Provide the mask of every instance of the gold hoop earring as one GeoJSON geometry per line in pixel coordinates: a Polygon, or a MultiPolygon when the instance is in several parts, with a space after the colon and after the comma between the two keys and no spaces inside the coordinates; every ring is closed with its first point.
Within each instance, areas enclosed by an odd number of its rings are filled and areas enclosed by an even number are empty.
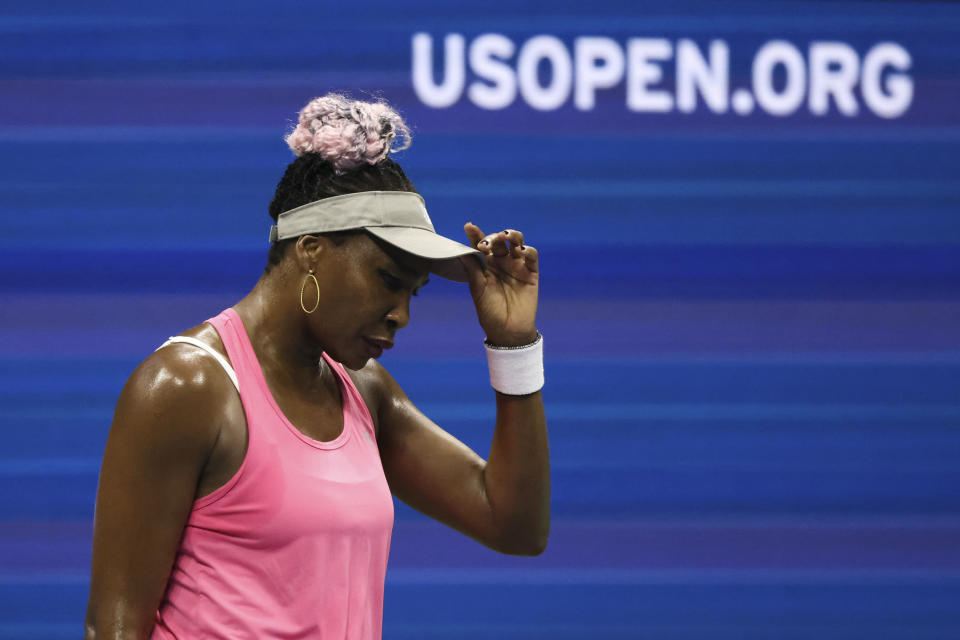
{"type": "Polygon", "coordinates": [[[312,269],[310,269],[302,284],[300,292],[300,303],[301,307],[306,314],[312,314],[318,308],[320,295],[319,285],[312,269]],[[307,282],[312,277],[316,291],[316,302],[312,309],[308,310],[305,306],[303,300],[304,292],[307,282]]]}

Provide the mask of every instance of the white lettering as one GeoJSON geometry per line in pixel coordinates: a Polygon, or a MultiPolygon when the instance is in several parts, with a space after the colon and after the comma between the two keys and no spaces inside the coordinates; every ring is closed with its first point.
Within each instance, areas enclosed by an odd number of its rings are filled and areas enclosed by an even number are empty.
{"type": "Polygon", "coordinates": [[[892,42],[877,43],[862,57],[853,45],[838,41],[812,41],[806,58],[794,43],[784,40],[765,41],[753,55],[750,86],[731,86],[731,51],[726,41],[714,38],[704,50],[693,39],[629,38],[624,44],[611,37],[585,36],[574,38],[571,50],[561,39],[544,33],[521,43],[499,33],[481,34],[468,43],[462,34],[450,33],[444,37],[442,51],[435,51],[433,35],[418,32],[412,36],[412,84],[416,95],[424,104],[434,108],[449,108],[461,100],[465,91],[470,103],[481,109],[502,110],[520,101],[533,109],[545,111],[560,109],[571,100],[579,112],[596,109],[598,93],[625,84],[626,108],[633,112],[667,113],[675,110],[686,115],[704,107],[717,114],[734,113],[744,117],[756,112],[785,117],[805,107],[812,116],[829,115],[832,108],[846,117],[856,117],[864,108],[882,118],[898,118],[910,108],[915,93],[911,55],[903,46],[892,42]]]}
{"type": "Polygon", "coordinates": [[[864,56],[861,84],[861,88],[864,100],[873,112],[882,118],[894,118],[903,114],[909,107],[912,101],[914,90],[912,78],[904,73],[889,73],[886,85],[886,93],[881,86],[884,68],[889,67],[902,72],[910,69],[912,61],[909,53],[897,43],[878,43],[864,56]]]}
{"type": "Polygon", "coordinates": [[[792,114],[802,103],[805,91],[806,79],[806,71],[805,62],[800,52],[789,42],[778,40],[766,43],[755,56],[752,69],[752,80],[754,97],[763,109],[772,115],[783,116],[792,114]],[[786,83],[783,91],[778,93],[773,85],[773,73],[775,68],[780,65],[784,67],[786,74],[786,83]]]}
{"type": "Polygon", "coordinates": [[[468,95],[471,101],[479,107],[493,110],[506,108],[515,100],[517,89],[516,78],[511,68],[502,61],[513,56],[515,47],[511,39],[499,34],[485,34],[476,38],[470,45],[469,58],[471,68],[476,75],[492,84],[473,82],[468,89],[468,95]]]}
{"type": "Polygon", "coordinates": [[[589,110],[595,107],[595,91],[599,88],[609,88],[618,84],[623,77],[625,64],[623,51],[618,43],[610,38],[596,37],[580,37],[575,42],[575,65],[576,69],[574,103],[578,110],[589,110]]]}
{"type": "Polygon", "coordinates": [[[727,44],[720,40],[711,41],[709,53],[709,64],[703,57],[695,42],[684,39],[678,42],[676,60],[677,107],[681,112],[690,113],[695,111],[698,91],[711,111],[715,113],[725,113],[728,107],[729,81],[729,50],[727,44]]]}
{"type": "Polygon", "coordinates": [[[456,34],[447,34],[444,44],[444,69],[443,80],[439,85],[434,83],[432,67],[433,59],[433,42],[431,36],[425,33],[416,33],[413,38],[412,48],[413,52],[413,83],[415,92],[422,102],[430,107],[439,108],[449,107],[459,100],[464,88],[465,80],[465,66],[464,62],[465,42],[463,36],[456,34]]]}
{"type": "Polygon", "coordinates": [[[748,90],[742,88],[737,90],[732,94],[731,102],[733,109],[738,115],[748,115],[753,111],[755,104],[753,96],[748,90]]]}
{"type": "Polygon", "coordinates": [[[563,105],[568,99],[572,85],[572,60],[563,42],[552,36],[542,35],[533,37],[524,44],[518,57],[518,76],[520,93],[530,106],[539,110],[554,110],[563,105]],[[551,67],[551,78],[548,86],[541,86],[538,77],[539,62],[547,60],[551,67]]]}
{"type": "Polygon", "coordinates": [[[832,95],[839,111],[846,116],[855,116],[859,110],[854,90],[859,74],[859,58],[855,50],[847,44],[839,42],[816,42],[811,44],[809,64],[809,108],[814,115],[826,115],[829,110],[829,97],[832,95]]]}
{"type": "Polygon", "coordinates": [[[661,67],[650,61],[669,60],[672,55],[672,45],[668,39],[632,38],[628,41],[627,86],[627,106],[631,111],[669,112],[673,106],[673,97],[665,91],[652,90],[648,87],[663,79],[663,71],[661,67]]]}

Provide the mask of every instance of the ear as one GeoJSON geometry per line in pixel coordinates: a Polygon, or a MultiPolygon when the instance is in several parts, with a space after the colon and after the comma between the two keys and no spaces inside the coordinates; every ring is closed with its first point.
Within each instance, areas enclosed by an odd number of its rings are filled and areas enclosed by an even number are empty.
{"type": "Polygon", "coordinates": [[[318,270],[318,265],[327,255],[331,246],[331,242],[328,238],[321,236],[305,235],[298,238],[294,248],[295,257],[298,266],[305,272],[311,269],[318,270]]]}

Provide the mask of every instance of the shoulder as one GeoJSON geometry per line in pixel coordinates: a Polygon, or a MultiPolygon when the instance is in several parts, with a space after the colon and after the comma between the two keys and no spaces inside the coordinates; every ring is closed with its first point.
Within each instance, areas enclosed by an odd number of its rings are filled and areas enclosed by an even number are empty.
{"type": "MultiPolygon", "coordinates": [[[[119,399],[113,428],[132,432],[155,443],[165,441],[209,450],[216,441],[223,417],[229,414],[230,403],[238,401],[236,390],[225,371],[211,355],[196,346],[185,344],[172,344],[157,350],[141,363],[126,382],[119,399]]],[[[208,325],[201,325],[181,334],[199,339],[224,355],[223,349],[215,330],[208,325]]]]}
{"type": "MultiPolygon", "coordinates": [[[[225,391],[234,390],[232,383],[224,370],[212,355],[194,345],[183,343],[173,343],[157,350],[139,365],[128,381],[124,391],[154,402],[167,402],[171,400],[184,400],[196,395],[208,398],[226,395],[225,391]]],[[[226,353],[215,329],[208,325],[199,325],[179,335],[195,338],[208,345],[226,358],[226,353]]]]}
{"type": "Polygon", "coordinates": [[[362,369],[356,370],[345,369],[364,400],[372,417],[378,434],[381,426],[381,418],[385,410],[399,403],[407,401],[407,397],[397,382],[383,366],[372,358],[362,369]]]}

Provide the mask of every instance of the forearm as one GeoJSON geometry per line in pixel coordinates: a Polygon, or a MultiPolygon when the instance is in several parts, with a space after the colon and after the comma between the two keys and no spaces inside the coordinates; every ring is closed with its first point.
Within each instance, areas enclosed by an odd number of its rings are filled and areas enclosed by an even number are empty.
{"type": "Polygon", "coordinates": [[[484,484],[493,519],[500,534],[498,550],[515,555],[537,555],[545,549],[550,528],[550,481],[548,437],[542,397],[539,391],[530,395],[516,396],[496,392],[497,416],[492,445],[484,471],[484,484]]]}
{"type": "Polygon", "coordinates": [[[132,631],[128,631],[100,630],[96,627],[86,625],[85,630],[84,640],[144,640],[148,638],[150,634],[144,635],[132,631]]]}
{"type": "Polygon", "coordinates": [[[130,619],[130,616],[124,616],[120,611],[111,616],[103,612],[95,612],[89,611],[85,623],[85,631],[84,640],[144,640],[150,637],[154,624],[153,618],[138,621],[130,619]]]}

